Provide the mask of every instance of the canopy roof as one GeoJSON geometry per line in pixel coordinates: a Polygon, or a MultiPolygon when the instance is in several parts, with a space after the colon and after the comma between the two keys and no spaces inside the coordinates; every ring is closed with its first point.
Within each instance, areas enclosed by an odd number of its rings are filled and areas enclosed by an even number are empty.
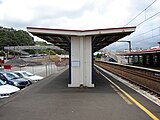
{"type": "Polygon", "coordinates": [[[136,27],[135,26],[133,27],[129,27],[111,28],[102,29],[84,30],[76,30],[58,29],[43,28],[31,27],[27,27],[27,30],[34,35],[43,39],[47,41],[48,42],[53,43],[54,45],[59,47],[63,49],[68,51],[70,46],[71,35],[72,36],[91,36],[92,38],[92,42],[94,51],[97,51],[114,42],[115,42],[120,39],[126,36],[131,34],[131,33],[135,31],[136,27]]]}
{"type": "Polygon", "coordinates": [[[134,55],[138,55],[149,54],[153,54],[160,53],[160,47],[156,47],[158,48],[154,48],[142,50],[135,50],[131,52],[127,52],[116,54],[119,55],[123,56],[134,55]]]}

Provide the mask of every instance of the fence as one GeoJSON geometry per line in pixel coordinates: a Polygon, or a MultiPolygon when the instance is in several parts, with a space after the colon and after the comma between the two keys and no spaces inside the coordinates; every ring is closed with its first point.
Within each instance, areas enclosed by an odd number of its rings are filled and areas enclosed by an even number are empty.
{"type": "Polygon", "coordinates": [[[0,71],[27,71],[37,75],[39,75],[43,77],[46,77],[54,73],[57,73],[61,70],[69,66],[67,65],[69,64],[66,64],[59,62],[58,66],[57,63],[53,62],[47,62],[45,63],[41,64],[43,65],[31,66],[16,67],[12,67],[11,69],[3,69],[0,71]]]}

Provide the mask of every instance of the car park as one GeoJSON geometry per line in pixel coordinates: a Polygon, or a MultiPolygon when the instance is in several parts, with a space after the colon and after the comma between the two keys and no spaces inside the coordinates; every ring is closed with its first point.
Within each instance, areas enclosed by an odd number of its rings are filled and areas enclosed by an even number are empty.
{"type": "Polygon", "coordinates": [[[33,82],[36,81],[42,80],[44,78],[41,76],[39,76],[26,71],[15,71],[13,72],[19,76],[19,77],[28,79],[29,80],[33,82]]]}
{"type": "Polygon", "coordinates": [[[0,79],[0,98],[3,98],[8,97],[12,94],[20,90],[19,88],[11,85],[7,84],[7,82],[0,79]]]}
{"type": "Polygon", "coordinates": [[[21,78],[17,75],[11,72],[0,72],[0,79],[3,79],[1,80],[8,82],[6,83],[17,87],[21,89],[31,84],[32,83],[28,80],[23,78],[21,78]]]}

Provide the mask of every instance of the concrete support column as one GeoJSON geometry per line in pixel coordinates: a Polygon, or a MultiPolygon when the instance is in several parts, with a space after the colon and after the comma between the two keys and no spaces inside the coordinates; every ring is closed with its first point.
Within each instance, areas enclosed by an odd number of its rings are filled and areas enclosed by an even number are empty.
{"type": "Polygon", "coordinates": [[[133,55],[132,58],[132,64],[135,64],[135,55],[133,55]]]}
{"type": "Polygon", "coordinates": [[[160,53],[157,53],[157,66],[160,67],[160,53]]]}
{"type": "Polygon", "coordinates": [[[80,54],[80,64],[81,62],[80,67],[80,85],[84,85],[84,81],[85,82],[83,78],[86,76],[83,74],[85,71],[82,70],[85,70],[84,67],[84,65],[83,65],[85,61],[85,58],[82,58],[86,56],[83,55],[85,50],[83,49],[84,47],[84,37],[80,37],[80,52],[79,50],[80,54]],[[82,72],[82,71],[83,71],[84,72],[82,72]]]}
{"type": "Polygon", "coordinates": [[[90,87],[94,87],[94,84],[92,84],[92,40],[91,36],[86,36],[84,42],[85,40],[84,47],[85,51],[83,51],[84,53],[84,59],[85,57],[84,65],[85,73],[84,71],[85,77],[83,78],[85,82],[83,83],[85,83],[84,86],[90,87]]]}
{"type": "Polygon", "coordinates": [[[143,63],[142,63],[144,67],[146,64],[146,55],[142,55],[143,59],[142,57],[143,60],[143,63]]]}
{"type": "Polygon", "coordinates": [[[94,87],[94,84],[92,84],[92,41],[90,36],[84,36],[78,37],[72,36],[71,39],[71,83],[67,85],[70,87],[79,87],[81,86],[94,87]]]}
{"type": "Polygon", "coordinates": [[[130,56],[127,57],[128,63],[129,65],[130,63],[130,56]]]}
{"type": "Polygon", "coordinates": [[[138,59],[138,63],[136,64],[140,65],[140,55],[137,55],[138,59]]]}
{"type": "Polygon", "coordinates": [[[153,66],[153,55],[151,53],[149,56],[149,65],[152,66],[153,66]]]}

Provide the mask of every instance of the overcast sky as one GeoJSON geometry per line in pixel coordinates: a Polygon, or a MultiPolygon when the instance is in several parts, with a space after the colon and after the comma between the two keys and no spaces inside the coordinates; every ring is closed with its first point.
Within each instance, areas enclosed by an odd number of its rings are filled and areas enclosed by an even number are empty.
{"type": "MultiPolygon", "coordinates": [[[[12,27],[16,29],[21,29],[26,30],[26,26],[43,27],[55,28],[72,29],[91,29],[102,28],[117,27],[121,27],[125,25],[133,18],[150,4],[155,0],[0,0],[0,26],[7,27],[12,27]]],[[[125,40],[130,39],[138,42],[133,42],[133,46],[140,47],[145,36],[138,36],[141,37],[142,41],[138,38],[133,38],[133,37],[145,32],[153,29],[160,26],[160,13],[152,19],[137,27],[137,31],[128,38],[123,39],[125,40]]],[[[160,0],[157,0],[153,5],[133,21],[128,25],[130,26],[138,25],[137,24],[151,16],[160,11],[160,0]]],[[[127,45],[124,43],[117,43],[108,47],[108,49],[114,49],[118,46],[123,49],[124,45],[127,49],[127,45]]],[[[142,45],[148,47],[147,45],[151,46],[151,42],[155,46],[159,38],[155,38],[157,39],[153,41],[145,40],[146,45],[142,45]]],[[[160,37],[160,33],[156,33],[160,28],[153,34],[158,34],[160,37]]],[[[147,34],[148,38],[150,33],[147,34]]]]}

